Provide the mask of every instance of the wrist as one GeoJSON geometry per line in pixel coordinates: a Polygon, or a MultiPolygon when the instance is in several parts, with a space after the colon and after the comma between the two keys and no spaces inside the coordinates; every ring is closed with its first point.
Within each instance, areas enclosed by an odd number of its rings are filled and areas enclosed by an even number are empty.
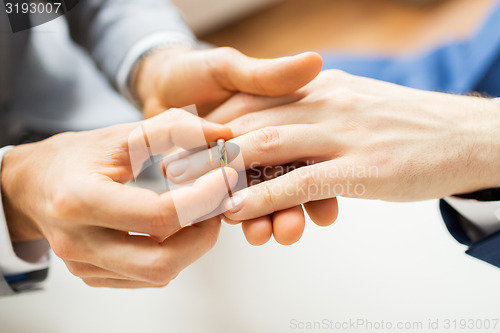
{"type": "Polygon", "coordinates": [[[476,119],[470,121],[475,124],[473,133],[469,131],[469,136],[471,144],[471,161],[470,165],[473,175],[470,179],[474,182],[469,185],[472,190],[466,191],[469,192],[490,188],[500,188],[500,104],[491,100],[482,99],[481,112],[475,116],[471,116],[476,119]]]}
{"type": "Polygon", "coordinates": [[[6,220],[12,242],[20,242],[36,240],[44,237],[37,227],[30,213],[30,208],[33,204],[23,199],[27,197],[31,198],[33,194],[27,187],[29,181],[23,170],[26,169],[26,154],[32,145],[22,145],[14,148],[6,153],[3,158],[0,179],[3,206],[6,220]]]}
{"type": "Polygon", "coordinates": [[[153,50],[137,62],[130,79],[130,90],[132,95],[136,97],[140,105],[144,106],[150,98],[155,96],[158,88],[162,86],[162,80],[164,76],[169,74],[164,69],[166,65],[171,64],[175,61],[175,59],[193,50],[192,46],[184,45],[179,45],[175,46],[167,46],[153,50]]]}

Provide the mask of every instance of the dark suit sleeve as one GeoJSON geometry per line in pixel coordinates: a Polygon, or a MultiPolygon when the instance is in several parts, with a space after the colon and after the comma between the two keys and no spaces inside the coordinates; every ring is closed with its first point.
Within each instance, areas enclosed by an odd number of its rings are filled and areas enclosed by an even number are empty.
{"type": "Polygon", "coordinates": [[[484,237],[474,242],[470,239],[465,230],[465,225],[472,223],[460,214],[447,203],[443,200],[440,200],[440,206],[441,212],[446,225],[449,231],[457,241],[469,247],[466,253],[471,256],[491,264],[500,268],[500,231],[484,237]]]}
{"type": "Polygon", "coordinates": [[[178,11],[175,7],[165,0],[83,0],[72,10],[67,15],[72,39],[87,50],[101,70],[114,82],[118,69],[125,56],[132,46],[144,37],[160,32],[172,32],[184,34],[192,37],[190,30],[186,25],[178,11]]]}

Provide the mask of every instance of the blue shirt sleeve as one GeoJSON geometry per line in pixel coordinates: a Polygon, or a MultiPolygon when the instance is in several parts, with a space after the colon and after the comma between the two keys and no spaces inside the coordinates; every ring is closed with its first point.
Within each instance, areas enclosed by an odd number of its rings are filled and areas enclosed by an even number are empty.
{"type": "Polygon", "coordinates": [[[433,50],[410,56],[386,58],[363,56],[354,56],[346,54],[323,53],[324,61],[324,69],[339,69],[355,75],[368,77],[418,89],[461,94],[476,92],[492,96],[500,96],[500,2],[486,21],[470,39],[453,41],[433,50]]]}

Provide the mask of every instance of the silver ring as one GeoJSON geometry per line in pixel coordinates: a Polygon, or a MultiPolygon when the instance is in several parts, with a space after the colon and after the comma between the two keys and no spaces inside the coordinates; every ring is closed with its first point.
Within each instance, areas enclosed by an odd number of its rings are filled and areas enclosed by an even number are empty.
{"type": "Polygon", "coordinates": [[[217,142],[218,151],[219,155],[219,167],[223,167],[227,166],[228,162],[228,158],[227,153],[225,141],[224,139],[219,139],[217,142]]]}

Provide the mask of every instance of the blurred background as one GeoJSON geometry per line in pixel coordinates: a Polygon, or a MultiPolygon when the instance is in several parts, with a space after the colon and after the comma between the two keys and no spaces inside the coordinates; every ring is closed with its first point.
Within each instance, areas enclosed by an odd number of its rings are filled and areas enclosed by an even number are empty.
{"type": "Polygon", "coordinates": [[[201,39],[219,46],[232,46],[249,55],[260,57],[272,57],[305,50],[329,50],[333,49],[362,52],[397,53],[412,51],[419,48],[429,48],[445,41],[468,36],[482,21],[491,9],[495,0],[173,0],[185,14],[186,19],[201,39]]]}
{"type": "MultiPolygon", "coordinates": [[[[221,333],[321,331],[356,332],[374,332],[367,327],[332,329],[323,326],[305,330],[307,323],[366,321],[377,324],[391,322],[392,329],[377,329],[378,332],[499,332],[500,308],[499,269],[466,256],[464,248],[453,239],[443,224],[436,201],[407,204],[396,204],[373,201],[340,199],[339,220],[331,227],[321,228],[308,221],[303,238],[294,246],[282,247],[272,240],[264,246],[256,248],[247,244],[239,226],[223,225],[219,241],[213,250],[182,273],[166,288],[159,290],[122,291],[90,288],[68,272],[62,261],[54,257],[45,290],[0,300],[0,333],[129,332],[221,333]],[[461,320],[489,321],[489,328],[462,327],[461,320]],[[408,329],[393,329],[399,323],[406,325],[408,329]],[[428,326],[437,321],[438,329],[428,326]]],[[[325,53],[392,56],[415,54],[454,40],[461,40],[473,35],[492,11],[496,0],[283,0],[174,0],[200,38],[217,46],[232,46],[251,56],[272,57],[307,50],[320,50],[325,53]]],[[[39,34],[38,38],[53,38],[48,34],[39,34]]]]}

